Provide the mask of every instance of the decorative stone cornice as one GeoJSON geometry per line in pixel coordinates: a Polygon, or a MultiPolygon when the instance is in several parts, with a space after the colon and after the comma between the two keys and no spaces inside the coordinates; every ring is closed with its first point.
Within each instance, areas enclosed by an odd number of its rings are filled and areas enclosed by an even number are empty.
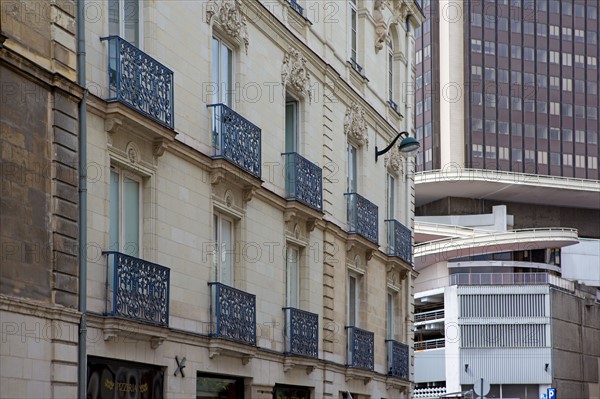
{"type": "Polygon", "coordinates": [[[284,89],[289,85],[296,93],[303,95],[307,94],[310,102],[312,100],[312,94],[310,89],[311,83],[310,76],[306,66],[307,60],[305,56],[297,50],[289,46],[284,58],[281,72],[282,82],[284,89]]]}
{"type": "Polygon", "coordinates": [[[416,11],[414,4],[414,0],[393,0],[392,9],[392,16],[387,22],[383,14],[383,10],[389,5],[388,0],[375,0],[374,3],[373,17],[375,24],[376,35],[375,44],[375,50],[377,54],[381,50],[382,50],[390,34],[390,26],[394,24],[403,24],[409,15],[414,15],[416,11]]]}
{"type": "Polygon", "coordinates": [[[344,131],[349,140],[356,142],[357,144],[361,146],[365,144],[368,146],[367,124],[364,109],[353,101],[350,106],[347,108],[344,121],[344,131]]]}
{"type": "Polygon", "coordinates": [[[246,17],[241,13],[241,0],[209,0],[206,6],[206,22],[210,24],[212,21],[217,22],[222,29],[233,38],[242,40],[244,44],[246,52],[247,53],[249,43],[249,39],[246,21],[246,17]]]}

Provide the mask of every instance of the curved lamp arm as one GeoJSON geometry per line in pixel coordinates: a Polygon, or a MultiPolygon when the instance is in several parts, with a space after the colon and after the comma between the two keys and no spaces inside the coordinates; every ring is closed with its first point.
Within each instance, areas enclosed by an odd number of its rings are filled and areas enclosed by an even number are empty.
{"type": "Polygon", "coordinates": [[[398,134],[387,147],[380,151],[377,150],[377,145],[375,148],[376,153],[375,156],[375,161],[377,162],[378,157],[388,152],[394,145],[400,137],[404,135],[408,138],[409,134],[407,131],[404,131],[399,133],[398,134]]]}

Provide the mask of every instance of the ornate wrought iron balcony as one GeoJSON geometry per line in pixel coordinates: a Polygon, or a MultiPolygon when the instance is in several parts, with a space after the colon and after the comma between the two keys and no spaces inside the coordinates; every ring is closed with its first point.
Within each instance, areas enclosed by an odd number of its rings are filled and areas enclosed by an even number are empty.
{"type": "Polygon", "coordinates": [[[394,340],[386,340],[387,349],[388,375],[406,380],[409,380],[409,346],[394,340]]]}
{"type": "Polygon", "coordinates": [[[258,178],[261,178],[261,129],[240,115],[224,104],[211,104],[207,107],[212,108],[213,114],[212,122],[213,136],[213,145],[215,149],[214,158],[223,158],[233,164],[258,178]]]}
{"type": "Polygon", "coordinates": [[[117,36],[110,36],[100,39],[108,42],[108,49],[109,97],[106,101],[119,101],[144,115],[169,128],[174,129],[174,80],[172,71],[127,41],[117,36]]]}
{"type": "Polygon", "coordinates": [[[348,223],[349,233],[355,233],[360,235],[368,240],[378,244],[378,207],[363,197],[356,193],[346,193],[347,199],[348,223]]]}
{"type": "Polygon", "coordinates": [[[347,326],[347,366],[351,367],[364,369],[374,371],[374,333],[352,326],[347,326]]]}
{"type": "Polygon", "coordinates": [[[291,8],[295,10],[299,15],[304,16],[304,11],[303,7],[298,4],[297,0],[288,0],[289,5],[290,3],[291,8]]]}
{"type": "Polygon", "coordinates": [[[256,345],[256,299],[255,295],[233,288],[218,282],[209,282],[211,294],[211,303],[210,307],[211,319],[211,324],[214,329],[212,335],[219,338],[225,338],[238,342],[251,345],[256,345]]]}
{"type": "Polygon", "coordinates": [[[318,211],[322,211],[322,169],[297,153],[284,153],[286,168],[286,198],[290,200],[296,200],[318,211]]]}
{"type": "Polygon", "coordinates": [[[170,269],[166,267],[142,260],[122,253],[111,251],[107,251],[102,253],[107,255],[106,315],[115,316],[120,316],[131,319],[150,323],[160,326],[168,326],[169,312],[170,269]]]}
{"type": "Polygon", "coordinates": [[[318,315],[310,312],[288,307],[284,308],[285,316],[285,352],[289,354],[304,356],[314,358],[318,358],[318,315]]]}
{"type": "Polygon", "coordinates": [[[412,265],[412,237],[411,230],[396,220],[386,220],[388,237],[388,255],[392,256],[396,256],[408,263],[412,265]]]}

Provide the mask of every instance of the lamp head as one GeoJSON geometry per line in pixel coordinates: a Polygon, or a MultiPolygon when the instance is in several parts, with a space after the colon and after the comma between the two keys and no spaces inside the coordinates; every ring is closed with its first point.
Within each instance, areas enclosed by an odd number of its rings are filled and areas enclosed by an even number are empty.
{"type": "Polygon", "coordinates": [[[407,155],[413,155],[420,148],[420,144],[415,138],[407,136],[403,139],[399,145],[399,151],[407,155]]]}

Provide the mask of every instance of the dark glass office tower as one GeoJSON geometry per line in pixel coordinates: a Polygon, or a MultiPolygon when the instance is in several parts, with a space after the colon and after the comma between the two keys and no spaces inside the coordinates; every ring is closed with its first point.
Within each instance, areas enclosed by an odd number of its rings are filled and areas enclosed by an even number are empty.
{"type": "Polygon", "coordinates": [[[428,20],[415,33],[416,42],[415,125],[422,148],[417,158],[417,170],[444,169],[450,162],[465,167],[580,178],[598,179],[599,89],[600,82],[598,34],[600,4],[596,1],[576,0],[472,0],[434,1],[424,0],[422,5],[428,20]],[[451,123],[462,115],[461,123],[451,123]]]}

